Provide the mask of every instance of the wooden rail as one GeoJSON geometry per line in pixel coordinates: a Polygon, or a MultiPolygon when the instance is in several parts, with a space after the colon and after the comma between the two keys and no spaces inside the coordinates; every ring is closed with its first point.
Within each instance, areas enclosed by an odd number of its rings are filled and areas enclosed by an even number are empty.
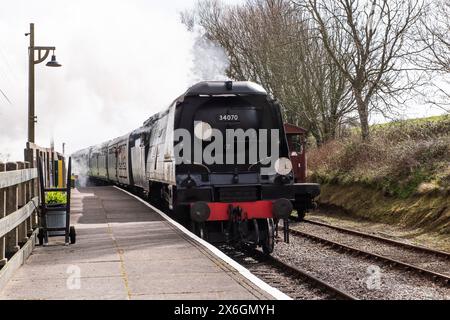
{"type": "Polygon", "coordinates": [[[37,177],[37,169],[33,168],[31,169],[25,169],[13,171],[0,172],[0,189],[5,188],[22,183],[28,181],[37,177]]]}
{"type": "Polygon", "coordinates": [[[37,225],[37,217],[36,210],[39,205],[37,186],[38,181],[36,168],[30,168],[31,164],[28,162],[9,162],[5,164],[0,163],[0,267],[6,264],[9,259],[27,242],[34,229],[37,225]]]}
{"type": "Polygon", "coordinates": [[[60,154],[49,148],[43,148],[28,142],[24,154],[25,162],[16,162],[0,163],[0,291],[14,273],[25,261],[33,249],[36,242],[36,237],[39,223],[38,218],[38,210],[40,201],[37,162],[38,156],[42,159],[44,188],[46,188],[54,186],[56,171],[55,161],[59,160],[63,161],[63,170],[65,170],[64,157],[60,154]]]}

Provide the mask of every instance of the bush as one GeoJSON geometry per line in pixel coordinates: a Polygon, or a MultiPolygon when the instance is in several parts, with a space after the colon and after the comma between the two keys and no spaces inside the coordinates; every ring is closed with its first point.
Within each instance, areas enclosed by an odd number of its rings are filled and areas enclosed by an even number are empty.
{"type": "Polygon", "coordinates": [[[352,133],[349,137],[339,141],[330,141],[319,148],[311,149],[308,154],[308,160],[310,179],[322,183],[352,184],[357,183],[381,190],[387,195],[405,198],[419,192],[450,191],[450,115],[445,116],[403,121],[373,126],[370,141],[366,142],[361,141],[357,133],[352,133]]]}
{"type": "Polygon", "coordinates": [[[66,204],[67,202],[67,197],[66,193],[62,192],[49,192],[47,193],[46,194],[46,203],[49,204],[66,204]]]}

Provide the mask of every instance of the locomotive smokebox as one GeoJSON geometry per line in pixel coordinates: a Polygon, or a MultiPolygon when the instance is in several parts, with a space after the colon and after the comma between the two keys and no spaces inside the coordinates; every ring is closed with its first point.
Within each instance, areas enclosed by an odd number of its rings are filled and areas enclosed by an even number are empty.
{"type": "Polygon", "coordinates": [[[280,198],[273,203],[272,207],[272,211],[274,216],[279,219],[285,219],[289,217],[293,209],[293,206],[290,200],[284,198],[280,198]]]}
{"type": "Polygon", "coordinates": [[[192,220],[196,222],[204,222],[209,218],[210,214],[210,209],[207,203],[202,201],[199,201],[192,204],[190,211],[190,215],[192,220]]]}

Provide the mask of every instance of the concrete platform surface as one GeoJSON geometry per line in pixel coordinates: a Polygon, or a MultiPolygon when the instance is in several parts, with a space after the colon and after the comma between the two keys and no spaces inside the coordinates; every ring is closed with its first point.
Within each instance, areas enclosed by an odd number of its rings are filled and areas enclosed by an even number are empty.
{"type": "Polygon", "coordinates": [[[259,288],[240,274],[232,267],[184,234],[165,220],[157,213],[134,198],[115,188],[110,186],[82,188],[72,192],[72,224],[76,225],[77,241],[74,245],[64,246],[62,237],[50,238],[50,245],[46,247],[36,247],[24,266],[18,270],[12,279],[0,294],[0,299],[273,299],[271,295],[259,288]]]}

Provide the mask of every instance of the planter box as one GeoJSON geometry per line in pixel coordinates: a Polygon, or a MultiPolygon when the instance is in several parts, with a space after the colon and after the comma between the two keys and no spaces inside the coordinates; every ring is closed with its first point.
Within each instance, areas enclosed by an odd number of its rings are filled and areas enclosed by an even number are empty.
{"type": "MultiPolygon", "coordinates": [[[[50,211],[46,213],[46,220],[47,228],[51,229],[52,228],[65,228],[66,226],[66,216],[65,205],[61,205],[59,204],[51,205],[51,204],[46,206],[54,208],[62,207],[60,211],[50,211]]],[[[49,236],[64,236],[66,231],[62,230],[60,231],[48,231],[49,236]]]]}

